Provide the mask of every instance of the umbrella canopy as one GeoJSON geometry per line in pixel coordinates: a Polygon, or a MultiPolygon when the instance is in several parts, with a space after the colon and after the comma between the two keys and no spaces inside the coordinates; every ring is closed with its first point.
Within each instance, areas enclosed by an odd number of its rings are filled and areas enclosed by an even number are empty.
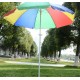
{"type": "Polygon", "coordinates": [[[26,9],[36,8],[41,9],[46,8],[50,6],[50,3],[48,2],[26,2],[17,7],[19,10],[26,9]]]}
{"type": "Polygon", "coordinates": [[[25,3],[24,3],[17,7],[18,9],[11,10],[11,11],[4,15],[4,19],[5,19],[11,23],[12,24],[16,26],[22,26],[28,28],[35,28],[33,29],[38,28],[39,30],[40,26],[40,14],[41,16],[41,28],[43,29],[47,28],[46,29],[52,28],[56,28],[54,27],[60,28],[60,27],[72,24],[74,17],[73,11],[69,10],[69,9],[59,5],[51,5],[47,2],[35,3],[29,2],[31,3],[27,2],[25,3]],[[40,11],[41,9],[41,13],[40,11]]]}
{"type": "Polygon", "coordinates": [[[66,7],[64,6],[59,5],[55,4],[52,5],[53,8],[61,11],[68,12],[72,14],[74,14],[74,12],[66,7]]]}
{"type": "Polygon", "coordinates": [[[62,11],[68,12],[72,14],[74,14],[74,12],[68,8],[67,7],[56,4],[51,4],[48,2],[35,2],[37,3],[30,2],[26,2],[22,4],[17,7],[19,10],[28,9],[32,8],[36,8],[41,9],[50,7],[50,6],[54,8],[55,9],[62,11]]]}

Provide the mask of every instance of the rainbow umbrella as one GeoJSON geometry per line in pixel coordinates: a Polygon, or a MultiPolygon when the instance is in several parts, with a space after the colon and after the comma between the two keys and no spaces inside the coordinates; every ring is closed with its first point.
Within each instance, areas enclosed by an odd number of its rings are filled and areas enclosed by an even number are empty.
{"type": "MultiPolygon", "coordinates": [[[[73,14],[74,12],[69,9],[65,7],[60,5],[55,5],[54,3],[54,5],[47,2],[26,2],[22,4],[16,8],[17,9],[12,10],[4,15],[4,19],[6,19],[8,21],[12,24],[16,26],[21,26],[26,28],[39,29],[40,29],[40,33],[41,35],[41,29],[47,29],[54,28],[58,28],[68,25],[72,24],[74,18],[74,14],[73,14]]],[[[41,36],[40,35],[39,49],[39,71],[38,75],[40,78],[40,52],[41,44],[40,46],[41,42],[40,44],[41,40],[41,36]]]]}
{"type": "Polygon", "coordinates": [[[19,7],[17,7],[18,9],[15,9],[4,15],[4,19],[5,19],[10,22],[12,24],[16,26],[22,26],[27,28],[34,28],[35,29],[35,28],[38,28],[39,29],[40,27],[44,29],[46,28],[46,29],[49,29],[49,28],[55,28],[56,27],[56,28],[59,28],[63,26],[72,24],[74,18],[74,14],[72,14],[73,12],[72,11],[62,6],[60,7],[60,5],[52,5],[50,6],[50,4],[49,3],[45,3],[43,2],[43,3],[29,3],[29,2],[28,3],[25,3],[21,5],[19,7]],[[18,10],[18,9],[21,9],[21,10],[18,10]],[[65,12],[65,11],[68,11],[68,12],[65,12]],[[40,18],[41,18],[41,21],[40,21],[40,18]],[[23,11],[22,9],[24,9],[23,11]],[[69,12],[71,12],[70,14],[69,12]],[[55,6],[58,6],[58,7],[55,6]],[[57,10],[57,9],[59,9],[57,10]],[[41,23],[41,25],[40,24],[41,23]],[[58,8],[59,7],[59,8],[58,8]],[[40,15],[41,14],[41,15],[40,15]]]}

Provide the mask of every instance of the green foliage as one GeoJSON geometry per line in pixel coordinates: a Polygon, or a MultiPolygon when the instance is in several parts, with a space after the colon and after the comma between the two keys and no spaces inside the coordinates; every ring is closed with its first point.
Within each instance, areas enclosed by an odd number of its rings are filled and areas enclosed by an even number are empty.
{"type": "Polygon", "coordinates": [[[72,2],[72,6],[74,9],[75,10],[80,10],[80,2],[72,2]]]}
{"type": "Polygon", "coordinates": [[[60,53],[62,49],[65,49],[69,47],[71,43],[72,39],[71,28],[70,26],[64,26],[64,27],[56,29],[50,29],[48,30],[48,34],[45,38],[43,44],[42,43],[41,54],[42,56],[46,56],[46,57],[50,55],[52,58],[53,55],[56,56],[56,52],[59,51],[60,53]]]}
{"type": "Polygon", "coordinates": [[[32,37],[29,32],[29,30],[28,32],[25,28],[21,28],[20,31],[19,35],[18,33],[19,37],[18,35],[18,40],[20,45],[19,45],[22,51],[26,53],[26,52],[30,53],[31,47],[33,43],[33,41],[32,37]],[[21,32],[21,30],[22,30],[22,31],[21,32]]]}
{"type": "Polygon", "coordinates": [[[30,56],[36,56],[38,49],[38,48],[35,42],[33,40],[33,43],[31,47],[30,54],[30,56]]]}
{"type": "Polygon", "coordinates": [[[76,3],[72,2],[72,6],[75,10],[75,18],[73,24],[76,28],[77,36],[74,35],[74,43],[77,45],[76,50],[76,55],[77,57],[80,52],[80,2],[74,2],[76,3]]]}
{"type": "Polygon", "coordinates": [[[14,52],[18,50],[19,51],[21,51],[25,53],[30,53],[32,44],[33,44],[33,39],[29,32],[30,31],[28,31],[24,28],[23,27],[9,26],[4,26],[4,28],[2,28],[2,34],[3,38],[2,43],[2,49],[6,49],[4,50],[9,49],[13,52],[14,55],[14,52]]]}
{"type": "Polygon", "coordinates": [[[49,42],[48,44],[49,40],[49,36],[47,35],[44,40],[41,47],[41,56],[44,57],[48,57],[48,52],[49,48],[48,50],[49,45],[48,47],[49,42]]]}
{"type": "Polygon", "coordinates": [[[72,39],[71,26],[65,26],[56,30],[56,36],[58,40],[57,44],[59,49],[60,46],[61,49],[65,49],[68,48],[72,40],[72,39]]]}

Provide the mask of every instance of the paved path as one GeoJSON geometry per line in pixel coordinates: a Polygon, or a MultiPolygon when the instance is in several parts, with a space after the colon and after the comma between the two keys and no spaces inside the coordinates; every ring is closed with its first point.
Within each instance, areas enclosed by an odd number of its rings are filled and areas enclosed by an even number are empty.
{"type": "MultiPolygon", "coordinates": [[[[19,64],[32,65],[39,65],[38,63],[34,63],[26,62],[22,62],[10,61],[5,61],[6,63],[19,64]]],[[[48,66],[59,67],[63,67],[67,65],[62,64],[48,64],[40,63],[40,67],[41,66],[48,66]]]]}

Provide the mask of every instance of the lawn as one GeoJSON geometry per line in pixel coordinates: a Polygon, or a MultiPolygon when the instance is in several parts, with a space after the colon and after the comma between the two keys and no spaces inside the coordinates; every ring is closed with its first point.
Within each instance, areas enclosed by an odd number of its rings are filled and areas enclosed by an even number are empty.
{"type": "MultiPolygon", "coordinates": [[[[37,77],[38,75],[38,66],[23,65],[15,64],[4,63],[4,60],[7,60],[5,59],[0,59],[0,77],[37,77]]],[[[42,68],[41,66],[41,77],[80,77],[80,67],[73,67],[69,66],[63,67],[47,67],[43,66],[42,68]]]]}
{"type": "MultiPolygon", "coordinates": [[[[0,61],[11,61],[24,62],[29,62],[38,63],[38,58],[37,58],[33,57],[35,58],[24,59],[26,58],[20,59],[14,59],[4,58],[0,58],[0,61]]],[[[51,64],[59,64],[72,65],[73,63],[74,62],[69,62],[59,61],[61,62],[50,61],[43,58],[40,58],[40,62],[42,63],[51,64]]]]}
{"type": "MultiPolygon", "coordinates": [[[[24,65],[15,65],[3,63],[4,64],[0,64],[0,77],[37,77],[38,75],[38,66],[34,66],[24,65]]],[[[65,67],[63,68],[59,67],[61,68],[57,67],[41,67],[41,77],[80,77],[80,69],[79,67],[75,68],[77,67],[65,67]]]]}

